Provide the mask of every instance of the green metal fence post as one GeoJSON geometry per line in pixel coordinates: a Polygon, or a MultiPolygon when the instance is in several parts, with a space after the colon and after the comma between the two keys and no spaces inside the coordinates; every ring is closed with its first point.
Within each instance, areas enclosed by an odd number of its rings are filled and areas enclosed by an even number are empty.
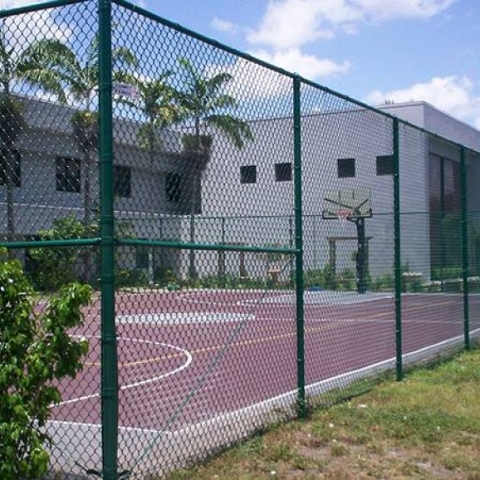
{"type": "Polygon", "coordinates": [[[461,176],[461,226],[462,248],[462,266],[463,288],[464,325],[464,343],[465,349],[470,350],[469,318],[469,284],[468,286],[469,268],[468,239],[468,221],[467,186],[467,175],[466,160],[465,147],[461,145],[460,150],[461,176]]]}
{"type": "Polygon", "coordinates": [[[399,140],[399,120],[395,118],[393,121],[393,153],[394,167],[393,184],[394,206],[394,259],[395,287],[395,312],[396,334],[396,377],[399,382],[403,379],[402,340],[402,279],[401,256],[400,219],[400,163],[399,140]]]}
{"type": "Polygon", "coordinates": [[[301,137],[301,77],[295,76],[293,80],[294,140],[294,200],[295,222],[295,246],[297,251],[296,256],[296,294],[297,338],[297,380],[298,396],[297,400],[298,414],[300,418],[306,418],[307,415],[305,393],[305,352],[304,329],[304,284],[303,261],[303,229],[302,186],[301,137]]]}
{"type": "Polygon", "coordinates": [[[111,0],[99,0],[99,123],[100,135],[99,150],[100,172],[100,207],[101,249],[101,375],[102,445],[103,479],[117,480],[118,416],[118,379],[117,346],[114,303],[115,297],[114,272],[114,232],[113,159],[112,116],[112,79],[111,66],[112,62],[111,51],[112,42],[111,33],[111,0]]]}

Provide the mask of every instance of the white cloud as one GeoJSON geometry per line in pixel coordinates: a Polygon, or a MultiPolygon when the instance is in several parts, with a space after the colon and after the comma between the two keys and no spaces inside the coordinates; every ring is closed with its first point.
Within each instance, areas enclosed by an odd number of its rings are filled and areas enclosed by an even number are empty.
{"type": "Polygon", "coordinates": [[[225,93],[231,95],[239,101],[252,99],[277,97],[285,95],[292,92],[292,82],[291,78],[242,58],[238,58],[235,63],[229,66],[221,65],[210,65],[204,73],[208,78],[221,72],[230,74],[234,79],[225,86],[225,93]]]}
{"type": "Polygon", "coordinates": [[[214,18],[211,22],[211,27],[219,31],[229,33],[236,33],[240,31],[239,27],[234,24],[234,23],[214,17],[214,18]]]}
{"type": "Polygon", "coordinates": [[[332,30],[321,28],[316,13],[312,8],[313,0],[286,0],[281,2],[270,1],[268,5],[266,13],[258,30],[250,32],[247,36],[247,40],[252,44],[262,44],[267,45],[276,49],[282,49],[295,48],[307,43],[314,41],[320,38],[330,38],[334,35],[332,30]]]}
{"type": "Polygon", "coordinates": [[[339,30],[348,33],[356,33],[361,23],[378,22],[396,19],[424,19],[429,18],[445,10],[457,0],[269,0],[267,10],[258,29],[251,31],[246,38],[252,44],[260,44],[269,46],[275,49],[284,49],[295,48],[322,38],[332,38],[339,30]]]}
{"type": "Polygon", "coordinates": [[[468,77],[449,76],[445,77],[436,77],[427,82],[415,84],[407,88],[383,92],[379,90],[373,91],[366,96],[366,102],[377,105],[383,104],[386,100],[395,102],[424,101],[430,103],[441,110],[447,112],[455,117],[473,124],[478,128],[480,125],[480,95],[475,92],[475,85],[468,77]]]}
{"type": "Polygon", "coordinates": [[[303,53],[298,49],[290,49],[271,53],[264,50],[253,52],[253,55],[267,62],[291,72],[295,72],[308,79],[315,79],[324,78],[341,74],[346,73],[351,67],[350,63],[346,61],[339,63],[329,59],[320,59],[314,56],[303,53]]]}
{"type": "MultiPolygon", "coordinates": [[[[225,86],[224,92],[241,101],[254,99],[280,97],[287,95],[292,95],[293,89],[292,78],[251,61],[239,58],[231,65],[211,65],[202,73],[207,77],[211,77],[221,72],[230,74],[234,79],[225,86]]],[[[349,63],[338,64],[329,59],[321,60],[313,56],[303,54],[298,50],[292,50],[285,52],[279,52],[272,54],[262,51],[254,52],[253,56],[291,72],[295,72],[310,79],[330,76],[346,72],[350,67],[349,63]]]]}
{"type": "Polygon", "coordinates": [[[35,3],[40,4],[44,1],[40,0],[36,2],[32,0],[0,0],[0,8],[3,9],[7,9],[26,6],[29,5],[34,5],[35,3]]]}
{"type": "MultiPolygon", "coordinates": [[[[6,28],[5,34],[8,41],[15,45],[16,48],[22,48],[35,39],[40,37],[45,38],[54,38],[63,41],[67,41],[73,33],[71,28],[66,24],[56,24],[51,15],[52,10],[37,10],[32,12],[14,16],[8,17],[4,20],[6,28]]],[[[41,5],[44,1],[33,2],[30,0],[0,0],[2,9],[7,9],[26,6],[32,4],[41,5]]]]}
{"type": "Polygon", "coordinates": [[[446,9],[458,0],[390,0],[387,2],[383,0],[352,0],[352,4],[357,4],[365,19],[369,20],[380,21],[398,18],[416,18],[420,19],[425,18],[429,18],[438,14],[446,9]]]}

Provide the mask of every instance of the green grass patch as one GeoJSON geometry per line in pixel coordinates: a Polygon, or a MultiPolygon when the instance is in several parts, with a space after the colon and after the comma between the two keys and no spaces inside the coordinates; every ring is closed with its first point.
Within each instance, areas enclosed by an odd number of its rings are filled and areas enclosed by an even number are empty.
{"type": "Polygon", "coordinates": [[[341,392],[332,392],[327,397],[314,399],[310,417],[305,421],[295,421],[275,427],[217,456],[210,461],[197,467],[172,473],[170,479],[193,478],[198,479],[227,478],[250,479],[277,478],[418,478],[426,479],[453,478],[480,479],[480,368],[480,349],[458,355],[448,362],[443,360],[435,365],[410,372],[404,381],[396,382],[386,376],[352,384],[342,396],[350,400],[338,403],[342,398],[341,392]]]}

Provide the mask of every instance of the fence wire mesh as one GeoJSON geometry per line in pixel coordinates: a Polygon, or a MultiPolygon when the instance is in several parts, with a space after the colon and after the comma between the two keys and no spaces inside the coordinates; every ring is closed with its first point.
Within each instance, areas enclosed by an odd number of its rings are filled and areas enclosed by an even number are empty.
{"type": "Polygon", "coordinates": [[[24,9],[1,13],[0,181],[2,244],[23,266],[36,292],[31,309],[43,312],[54,294],[71,281],[93,286],[92,302],[83,308],[83,324],[69,330],[70,339],[90,343],[79,373],[56,382],[63,399],[52,407],[50,419],[42,429],[49,435],[50,476],[68,475],[139,478],[157,477],[199,460],[279,420],[305,414],[308,405],[324,405],[371,388],[378,374],[396,369],[398,379],[403,376],[403,365],[467,343],[478,334],[480,321],[475,295],[480,287],[480,165],[478,132],[466,146],[430,133],[346,97],[240,54],[122,1],[113,2],[110,13],[95,1],[57,2],[48,9],[24,9]],[[110,269],[102,259],[110,245],[102,227],[109,221],[108,208],[114,211],[114,264],[110,269]],[[101,109],[99,75],[110,68],[112,112],[101,109]],[[111,50],[100,35],[102,11],[111,21],[111,50]],[[109,280],[116,282],[114,300],[108,305],[109,280]],[[113,65],[100,63],[108,47],[113,65]],[[106,148],[111,119],[113,150],[106,148]],[[110,310],[114,315],[114,331],[107,331],[110,310]],[[113,404],[115,421],[105,421],[113,404]]]}

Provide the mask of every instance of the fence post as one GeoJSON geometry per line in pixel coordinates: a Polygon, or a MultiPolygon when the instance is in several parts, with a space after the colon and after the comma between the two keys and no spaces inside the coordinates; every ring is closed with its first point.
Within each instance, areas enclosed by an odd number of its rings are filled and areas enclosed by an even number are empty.
{"type": "Polygon", "coordinates": [[[305,353],[304,330],[304,285],[303,262],[303,230],[302,187],[301,136],[301,81],[299,76],[294,76],[293,82],[294,135],[294,201],[295,223],[296,273],[296,311],[297,333],[297,381],[298,395],[297,399],[298,417],[303,418],[307,417],[305,394],[305,353]]]}
{"type": "Polygon", "coordinates": [[[396,117],[393,121],[393,157],[394,167],[393,184],[394,206],[394,262],[395,284],[395,312],[396,334],[396,377],[397,381],[401,381],[403,377],[402,342],[402,270],[401,263],[400,212],[400,163],[399,140],[399,121],[396,117]]]}
{"type": "Polygon", "coordinates": [[[461,227],[462,249],[462,263],[463,297],[464,323],[464,343],[465,349],[470,350],[469,320],[469,284],[468,286],[469,268],[468,239],[468,220],[467,211],[468,207],[467,200],[467,172],[466,163],[465,146],[460,146],[461,179],[461,227]]]}
{"type": "Polygon", "coordinates": [[[102,460],[103,478],[107,480],[117,480],[118,418],[118,379],[117,346],[114,303],[115,297],[114,272],[114,228],[113,165],[112,110],[112,81],[111,66],[112,62],[111,51],[112,42],[111,33],[111,0],[99,0],[99,131],[100,135],[99,150],[100,174],[100,219],[101,251],[101,400],[102,422],[102,460]]]}

